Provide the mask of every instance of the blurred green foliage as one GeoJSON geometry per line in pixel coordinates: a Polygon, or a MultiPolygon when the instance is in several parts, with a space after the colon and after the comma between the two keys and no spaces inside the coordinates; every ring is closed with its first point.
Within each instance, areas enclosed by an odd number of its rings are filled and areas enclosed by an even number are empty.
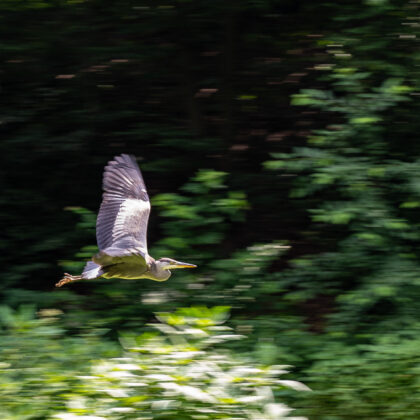
{"type": "Polygon", "coordinates": [[[149,2],[145,0],[23,1],[0,1],[1,69],[3,101],[0,105],[1,207],[0,264],[2,268],[0,299],[6,305],[1,311],[1,418],[19,418],[132,418],[140,406],[147,418],[281,418],[290,404],[309,419],[419,419],[418,374],[420,224],[419,71],[419,3],[406,0],[346,0],[338,2],[299,0],[149,2]],[[153,257],[168,256],[199,264],[198,270],[175,273],[167,283],[111,280],[76,283],[60,291],[52,288],[63,269],[77,273],[96,250],[94,230],[103,166],[114,154],[134,153],[139,160],[153,204],[149,230],[149,249],[153,257]],[[280,383],[261,365],[295,364],[294,375],[314,391],[295,393],[280,383]],[[254,370],[236,382],[217,383],[227,399],[213,394],[214,382],[250,365],[254,370]],[[204,309],[215,305],[232,307],[231,332],[223,329],[224,313],[204,309]],[[152,333],[153,313],[161,313],[157,327],[163,334],[152,333]],[[200,369],[209,364],[220,373],[220,379],[200,369]],[[40,310],[38,319],[26,305],[35,303],[40,310]],[[247,337],[225,341],[223,335],[247,337]],[[272,394],[286,405],[275,405],[272,394]],[[199,309],[175,310],[200,304],[199,309]]]}
{"type": "Polygon", "coordinates": [[[41,311],[39,318],[34,318],[32,308],[22,307],[16,312],[2,306],[0,313],[1,324],[0,335],[0,396],[1,400],[0,415],[5,419],[136,419],[140,418],[193,419],[235,418],[268,420],[299,419],[287,416],[291,410],[287,405],[277,402],[273,394],[279,389],[310,390],[300,382],[280,379],[280,375],[288,374],[287,366],[269,366],[257,365],[247,358],[236,355],[224,347],[224,342],[242,338],[224,324],[228,316],[228,307],[207,308],[203,307],[183,308],[174,313],[160,313],[157,317],[159,321],[150,325],[159,332],[148,331],[139,336],[125,335],[121,336],[122,349],[117,349],[115,344],[101,338],[102,330],[94,329],[87,334],[66,338],[57,317],[61,312],[53,309],[41,311]]]}
{"type": "MultiPolygon", "coordinates": [[[[308,238],[317,238],[319,252],[291,260],[292,267],[284,272],[281,282],[289,291],[283,298],[292,302],[310,302],[310,308],[321,313],[322,349],[316,349],[309,358],[311,362],[307,372],[309,383],[315,390],[305,413],[311,418],[376,418],[393,419],[418,417],[416,393],[418,358],[413,349],[417,346],[420,287],[417,279],[420,231],[415,211],[417,196],[419,148],[410,140],[413,114],[419,111],[413,95],[419,88],[411,73],[412,67],[403,68],[402,58],[397,49],[399,41],[390,37],[378,40],[381,24],[366,20],[363,30],[373,34],[371,45],[380,44],[389,48],[389,54],[381,60],[376,56],[366,56],[367,47],[371,43],[344,37],[356,31],[351,27],[330,45],[330,63],[322,79],[329,83],[329,89],[305,89],[292,97],[292,104],[317,109],[331,116],[327,126],[313,131],[305,146],[296,148],[292,153],[272,154],[274,159],[266,162],[267,169],[298,174],[290,191],[291,200],[310,202],[308,210],[312,223],[308,238]]],[[[416,28],[410,27],[399,39],[413,39],[416,28]]],[[[419,57],[414,52],[403,59],[415,65],[419,57]]],[[[395,13],[398,7],[385,1],[387,13],[395,13]]],[[[366,6],[362,19],[372,15],[373,10],[366,6]]]]}
{"type": "Polygon", "coordinates": [[[45,419],[49,418],[60,409],[64,409],[65,395],[70,394],[78,388],[80,380],[80,376],[89,374],[91,361],[104,357],[111,357],[120,354],[116,344],[102,339],[103,331],[97,329],[76,337],[65,336],[65,331],[57,320],[62,311],[55,309],[40,310],[39,317],[34,317],[34,308],[30,306],[22,306],[15,311],[5,306],[1,306],[0,312],[0,416],[4,419],[45,419]]]}

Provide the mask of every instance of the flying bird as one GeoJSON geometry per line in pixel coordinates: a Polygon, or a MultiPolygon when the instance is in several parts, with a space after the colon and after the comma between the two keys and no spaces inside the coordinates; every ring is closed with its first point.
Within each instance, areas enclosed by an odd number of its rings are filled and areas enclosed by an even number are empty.
{"type": "Polygon", "coordinates": [[[147,227],[151,206],[143,178],[135,159],[132,155],[122,154],[109,162],[105,168],[103,178],[103,197],[96,223],[96,235],[99,252],[88,261],[81,275],[73,275],[65,273],[63,278],[56,284],[57,288],[72,281],[97,279],[101,277],[108,278],[137,279],[144,278],[156,281],[166,281],[171,275],[171,269],[188,268],[193,268],[197,265],[177,261],[169,258],[161,258],[156,260],[148,254],[147,241],[147,227]]]}

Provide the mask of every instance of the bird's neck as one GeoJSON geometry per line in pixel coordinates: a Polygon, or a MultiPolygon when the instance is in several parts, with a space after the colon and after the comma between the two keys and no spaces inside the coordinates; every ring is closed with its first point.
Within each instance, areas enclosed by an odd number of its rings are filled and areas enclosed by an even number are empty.
{"type": "Polygon", "coordinates": [[[150,271],[156,281],[164,281],[168,279],[171,275],[171,271],[164,269],[157,264],[156,261],[151,261],[150,266],[150,271]]]}

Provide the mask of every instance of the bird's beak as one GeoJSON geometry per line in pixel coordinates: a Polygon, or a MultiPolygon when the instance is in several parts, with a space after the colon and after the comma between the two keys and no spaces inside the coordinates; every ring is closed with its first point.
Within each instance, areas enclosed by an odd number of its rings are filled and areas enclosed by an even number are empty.
{"type": "Polygon", "coordinates": [[[178,262],[177,260],[175,264],[170,266],[171,269],[186,268],[195,268],[198,266],[196,265],[183,262],[178,262]]]}

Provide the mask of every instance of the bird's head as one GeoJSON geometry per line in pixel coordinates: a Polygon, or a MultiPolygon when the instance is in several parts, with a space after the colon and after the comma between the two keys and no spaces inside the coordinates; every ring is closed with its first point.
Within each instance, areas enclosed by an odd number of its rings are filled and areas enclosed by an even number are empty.
{"type": "Polygon", "coordinates": [[[197,267],[196,265],[183,262],[180,262],[173,259],[167,258],[161,258],[157,260],[156,261],[156,265],[160,268],[166,270],[176,269],[185,268],[193,268],[197,267]]]}

